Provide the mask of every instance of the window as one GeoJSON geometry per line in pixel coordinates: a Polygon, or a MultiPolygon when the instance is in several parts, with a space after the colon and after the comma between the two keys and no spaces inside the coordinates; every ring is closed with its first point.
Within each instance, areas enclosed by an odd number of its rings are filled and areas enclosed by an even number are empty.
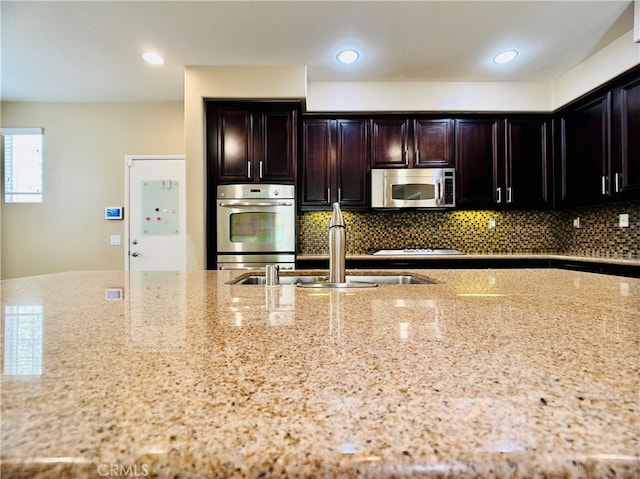
{"type": "Polygon", "coordinates": [[[4,366],[4,375],[41,375],[43,362],[43,305],[26,305],[24,306],[5,306],[4,366]]]}
{"type": "Polygon", "coordinates": [[[1,131],[4,141],[4,188],[5,202],[10,203],[20,202],[25,203],[42,202],[43,182],[43,136],[41,128],[3,128],[1,131]]]}

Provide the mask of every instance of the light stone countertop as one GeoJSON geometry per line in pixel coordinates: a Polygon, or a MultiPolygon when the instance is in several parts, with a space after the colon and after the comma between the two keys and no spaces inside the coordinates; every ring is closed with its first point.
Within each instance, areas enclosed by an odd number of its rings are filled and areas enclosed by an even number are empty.
{"type": "Polygon", "coordinates": [[[239,272],[71,272],[2,281],[2,292],[1,477],[160,477],[165,478],[275,477],[358,477],[639,478],[640,470],[640,279],[553,269],[422,269],[415,272],[439,281],[428,285],[382,285],[371,289],[311,290],[282,285],[274,288],[225,284],[239,272]]]}

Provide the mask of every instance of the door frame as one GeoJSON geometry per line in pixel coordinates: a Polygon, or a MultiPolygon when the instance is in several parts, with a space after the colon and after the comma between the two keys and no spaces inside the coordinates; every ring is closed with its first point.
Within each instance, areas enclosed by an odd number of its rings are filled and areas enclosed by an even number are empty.
{"type": "Polygon", "coordinates": [[[128,272],[130,269],[129,259],[130,233],[130,165],[133,160],[184,160],[186,169],[186,160],[185,155],[125,155],[124,162],[124,218],[125,222],[124,227],[124,246],[123,250],[124,270],[128,272]]]}

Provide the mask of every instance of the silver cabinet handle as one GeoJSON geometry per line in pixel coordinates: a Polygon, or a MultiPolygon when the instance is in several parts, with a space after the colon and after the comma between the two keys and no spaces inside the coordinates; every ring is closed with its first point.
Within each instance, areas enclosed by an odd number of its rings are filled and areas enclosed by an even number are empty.
{"type": "Polygon", "coordinates": [[[606,184],[607,178],[604,174],[602,177],[602,195],[606,195],[607,193],[607,186],[606,184]]]}
{"type": "Polygon", "coordinates": [[[251,162],[249,161],[247,163],[248,165],[247,172],[247,176],[250,180],[252,176],[251,173],[251,162]]]}
{"type": "Polygon", "coordinates": [[[408,160],[408,151],[409,150],[405,149],[404,154],[404,161],[405,165],[409,166],[408,165],[409,163],[408,160]]]}
{"type": "Polygon", "coordinates": [[[338,202],[339,204],[342,200],[342,194],[341,190],[342,190],[340,186],[338,189],[338,202]]]}
{"type": "Polygon", "coordinates": [[[261,159],[259,162],[259,178],[262,179],[263,177],[263,162],[261,159]]]}
{"type": "Polygon", "coordinates": [[[327,188],[327,204],[331,204],[331,187],[327,188]]]}
{"type": "Polygon", "coordinates": [[[509,204],[513,203],[512,202],[512,187],[508,187],[507,190],[507,199],[506,203],[509,204]]]}
{"type": "Polygon", "coordinates": [[[420,154],[419,150],[416,149],[414,156],[414,166],[419,166],[420,158],[420,154]]]}
{"type": "Polygon", "coordinates": [[[496,202],[499,204],[501,204],[502,200],[502,188],[500,187],[499,186],[496,190],[497,194],[497,198],[496,202]]]}
{"type": "Polygon", "coordinates": [[[615,193],[620,193],[622,190],[622,186],[621,182],[622,176],[620,173],[615,173],[614,180],[615,193]]]}

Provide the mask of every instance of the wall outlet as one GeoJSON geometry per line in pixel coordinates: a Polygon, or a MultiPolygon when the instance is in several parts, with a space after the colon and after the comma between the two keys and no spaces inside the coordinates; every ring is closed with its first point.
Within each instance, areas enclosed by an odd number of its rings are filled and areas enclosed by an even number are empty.
{"type": "Polygon", "coordinates": [[[576,228],[580,228],[580,217],[577,217],[573,219],[573,227],[576,228]]]}
{"type": "Polygon", "coordinates": [[[620,214],[619,217],[619,227],[629,227],[629,214],[620,214]]]}
{"type": "Polygon", "coordinates": [[[110,238],[110,245],[113,246],[120,246],[121,244],[121,239],[120,235],[111,235],[110,238]]]}
{"type": "Polygon", "coordinates": [[[496,223],[495,219],[491,218],[489,219],[488,228],[492,230],[496,228],[496,223]]]}

